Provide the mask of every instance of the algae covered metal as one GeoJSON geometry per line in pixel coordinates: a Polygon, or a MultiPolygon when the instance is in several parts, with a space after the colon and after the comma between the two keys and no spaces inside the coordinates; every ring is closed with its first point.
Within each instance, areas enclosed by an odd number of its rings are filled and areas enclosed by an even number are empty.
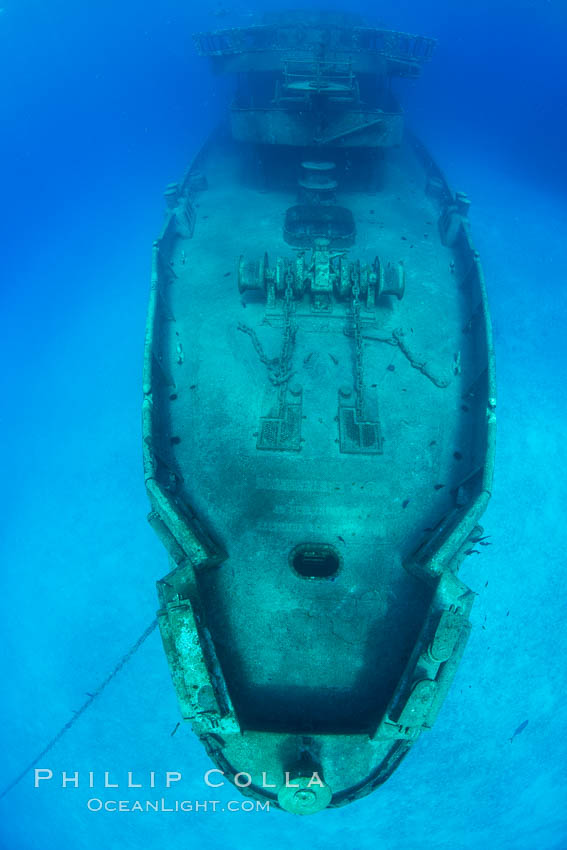
{"type": "Polygon", "coordinates": [[[143,423],[145,480],[151,504],[150,521],[168,549],[171,570],[158,584],[160,630],[183,717],[191,723],[217,768],[245,794],[300,815],[340,806],[369,793],[388,778],[423,730],[431,727],[452,680],[468,636],[473,593],[457,576],[461,561],[483,535],[478,523],[490,495],[495,433],[493,352],[483,273],[469,233],[467,196],[453,191],[423,146],[403,129],[403,116],[390,85],[393,76],[417,77],[435,47],[431,39],[369,27],[352,15],[290,13],[268,17],[262,25],[196,35],[196,47],[218,71],[236,74],[237,88],[227,124],[214,131],[180,183],[168,186],[166,223],[153,249],[153,271],[145,344],[143,423]]]}

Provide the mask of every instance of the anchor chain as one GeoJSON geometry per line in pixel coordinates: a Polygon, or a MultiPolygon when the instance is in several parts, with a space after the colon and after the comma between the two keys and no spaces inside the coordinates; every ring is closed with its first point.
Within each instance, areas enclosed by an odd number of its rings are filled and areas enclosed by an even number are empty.
{"type": "Polygon", "coordinates": [[[253,329],[243,323],[238,323],[237,329],[249,335],[261,362],[271,371],[272,371],[279,362],[279,358],[268,358],[256,333],[253,329]]]}
{"type": "Polygon", "coordinates": [[[293,299],[293,291],[292,287],[293,277],[289,272],[286,272],[285,281],[286,281],[285,296],[283,312],[284,320],[283,337],[281,353],[279,360],[280,364],[279,373],[276,377],[279,388],[278,395],[278,402],[281,416],[284,408],[287,384],[295,372],[291,372],[291,362],[297,327],[293,319],[293,314],[295,307],[293,299]]]}
{"type": "Polygon", "coordinates": [[[363,349],[361,325],[359,296],[360,290],[358,279],[355,278],[352,288],[352,306],[354,337],[355,357],[355,386],[356,400],[355,404],[356,416],[358,421],[364,421],[364,399],[363,376],[363,349]]]}
{"type": "Polygon", "coordinates": [[[295,373],[291,371],[291,362],[297,327],[293,321],[293,313],[295,309],[293,298],[293,276],[288,272],[285,279],[286,284],[283,308],[283,338],[280,356],[276,358],[268,358],[260,341],[254,329],[242,323],[238,324],[237,329],[249,335],[260,360],[268,368],[268,376],[270,383],[279,388],[278,400],[281,407],[285,399],[285,391],[287,383],[295,373]]]}

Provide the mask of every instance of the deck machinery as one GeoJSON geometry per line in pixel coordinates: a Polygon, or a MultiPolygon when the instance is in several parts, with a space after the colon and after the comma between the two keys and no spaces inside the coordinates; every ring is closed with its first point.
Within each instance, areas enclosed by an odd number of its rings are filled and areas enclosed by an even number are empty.
{"type": "Polygon", "coordinates": [[[143,416],[145,477],[151,505],[149,520],[167,547],[172,569],[158,584],[160,630],[181,709],[217,767],[247,795],[300,815],[340,806],[369,793],[388,778],[423,730],[431,727],[451,683],[469,633],[473,594],[456,575],[463,558],[485,541],[478,521],[489,498],[493,468],[495,391],[491,334],[482,269],[470,237],[467,196],[453,192],[423,145],[404,131],[402,113],[390,86],[393,76],[416,78],[435,47],[432,39],[364,26],[356,16],[302,12],[271,16],[261,25],[195,35],[196,48],[218,72],[234,73],[238,81],[229,123],[213,133],[180,183],[168,186],[166,223],[154,246],[152,283],[146,335],[143,416]]]}

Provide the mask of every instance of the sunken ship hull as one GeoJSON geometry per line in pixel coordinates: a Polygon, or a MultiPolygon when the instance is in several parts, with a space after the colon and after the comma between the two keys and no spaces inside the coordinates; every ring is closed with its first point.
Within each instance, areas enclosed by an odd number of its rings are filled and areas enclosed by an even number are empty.
{"type": "Polygon", "coordinates": [[[143,423],[145,480],[151,504],[149,519],[168,551],[171,570],[158,584],[160,629],[180,707],[219,770],[245,794],[300,815],[342,805],[372,791],[389,777],[422,731],[432,726],[453,678],[467,640],[473,593],[457,576],[460,563],[483,536],[478,522],[489,499],[493,466],[495,389],[491,333],[482,269],[467,225],[468,198],[453,191],[424,147],[402,129],[402,117],[388,86],[390,75],[416,76],[433,49],[430,40],[355,26],[350,19],[330,16],[302,23],[288,16],[258,27],[197,36],[197,47],[221,70],[239,72],[242,81],[231,110],[230,124],[214,132],[181,181],[168,187],[165,225],[153,249],[153,271],[145,344],[143,423]]]}

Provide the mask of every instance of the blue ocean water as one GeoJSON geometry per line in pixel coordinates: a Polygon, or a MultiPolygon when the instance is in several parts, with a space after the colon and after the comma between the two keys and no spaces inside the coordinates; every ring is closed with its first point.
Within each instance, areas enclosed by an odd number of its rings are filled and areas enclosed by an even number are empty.
{"type": "MultiPolygon", "coordinates": [[[[229,102],[230,81],[214,76],[192,50],[190,32],[249,22],[248,13],[281,7],[273,2],[252,7],[212,4],[197,9],[173,0],[156,5],[86,0],[7,0],[0,12],[2,227],[2,441],[5,473],[1,508],[2,622],[1,787],[21,772],[110,673],[155,616],[155,580],[166,572],[166,553],[144,519],[147,509],[140,457],[141,362],[152,243],[162,224],[162,189],[179,176],[229,102]]],[[[401,767],[379,791],[347,807],[306,819],[264,812],[100,813],[87,811],[88,787],[62,789],[59,780],[34,788],[31,771],[0,801],[0,848],[10,850],[122,848],[281,846],[454,850],[495,847],[517,850],[567,849],[567,633],[563,575],[567,536],[565,518],[565,365],[567,192],[564,44],[567,38],[567,6],[560,2],[497,0],[472,4],[386,0],[382,5],[349,4],[374,23],[438,38],[438,50],[419,81],[398,85],[409,123],[429,146],[453,185],[471,195],[473,236],[484,265],[495,332],[499,404],[499,430],[494,495],[483,522],[493,544],[463,565],[462,577],[479,595],[473,610],[473,632],[458,674],[434,729],[422,737],[401,767]]],[[[153,634],[39,764],[60,778],[62,771],[148,778],[150,772],[183,771],[183,797],[207,799],[202,777],[210,762],[189,729],[177,729],[178,709],[158,634],[153,634]]],[[[237,796],[229,784],[215,793],[224,804],[237,796]]]]}

